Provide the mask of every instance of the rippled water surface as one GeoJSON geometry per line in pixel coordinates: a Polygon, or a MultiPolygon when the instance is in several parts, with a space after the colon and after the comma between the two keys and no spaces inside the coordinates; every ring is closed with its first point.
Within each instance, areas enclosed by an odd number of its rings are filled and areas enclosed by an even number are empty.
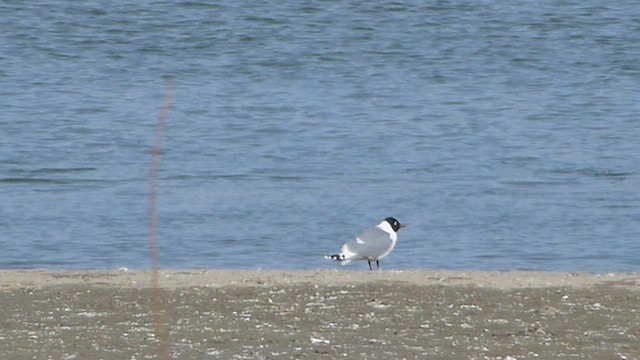
{"type": "MultiPolygon", "coordinates": [[[[565,1],[520,2],[452,0],[393,2],[330,1],[110,2],[0,2],[0,180],[0,268],[149,268],[148,192],[152,148],[167,76],[173,78],[173,101],[167,126],[158,184],[159,241],[162,267],[191,268],[301,269],[334,267],[322,256],[388,215],[410,224],[401,234],[396,250],[381,263],[388,269],[406,268],[577,271],[640,271],[640,9],[635,2],[565,1]]],[[[348,266],[364,270],[366,263],[348,266]]]]}

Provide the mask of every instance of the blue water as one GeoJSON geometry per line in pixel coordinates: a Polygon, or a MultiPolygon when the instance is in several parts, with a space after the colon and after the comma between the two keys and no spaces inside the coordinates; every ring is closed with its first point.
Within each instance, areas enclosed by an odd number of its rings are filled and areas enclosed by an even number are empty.
{"type": "MultiPolygon", "coordinates": [[[[237,1],[195,2],[53,1],[37,4],[3,1],[0,8],[0,268],[150,268],[148,195],[152,148],[168,76],[173,78],[173,100],[167,125],[158,181],[159,244],[162,268],[299,269],[336,267],[322,256],[389,215],[409,224],[400,234],[396,250],[381,263],[385,269],[437,269],[587,271],[640,271],[640,9],[635,1],[431,1],[237,1]]],[[[348,268],[365,270],[366,264],[354,264],[348,268]]]]}

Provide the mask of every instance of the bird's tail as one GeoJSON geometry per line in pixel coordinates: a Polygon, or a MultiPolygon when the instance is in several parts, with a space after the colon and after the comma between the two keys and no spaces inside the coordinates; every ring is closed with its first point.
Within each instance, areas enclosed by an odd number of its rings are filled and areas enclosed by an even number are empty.
{"type": "Polygon", "coordinates": [[[330,259],[338,262],[342,265],[345,265],[351,261],[349,260],[347,260],[345,256],[345,254],[336,254],[334,255],[325,255],[325,256],[326,259],[330,259]]]}

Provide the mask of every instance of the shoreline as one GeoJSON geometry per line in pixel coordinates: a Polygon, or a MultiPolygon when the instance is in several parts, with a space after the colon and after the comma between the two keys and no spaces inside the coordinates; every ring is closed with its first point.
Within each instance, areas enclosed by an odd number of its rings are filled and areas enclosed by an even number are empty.
{"type": "MultiPolygon", "coordinates": [[[[402,285],[427,286],[467,286],[500,289],[562,287],[588,287],[598,285],[613,285],[631,290],[640,290],[640,273],[616,273],[594,274],[580,272],[498,271],[403,270],[395,271],[319,270],[280,271],[276,270],[225,270],[195,269],[175,270],[158,270],[160,288],[169,289],[198,286],[209,287],[234,286],[280,286],[310,284],[327,286],[356,285],[379,282],[386,282],[402,285]]],[[[122,288],[151,288],[152,270],[120,270],[0,270],[0,290],[22,287],[32,287],[39,288],[49,286],[71,285],[112,286],[122,288]]]]}
{"type": "Polygon", "coordinates": [[[160,349],[169,348],[169,359],[296,359],[321,358],[414,359],[437,358],[492,360],[553,359],[572,359],[627,360],[640,358],[640,275],[614,273],[599,275],[580,273],[438,271],[419,270],[378,272],[333,270],[277,271],[204,270],[160,270],[160,292],[151,287],[151,271],[95,270],[0,270],[0,359],[160,359],[160,349]],[[155,331],[159,317],[166,328],[166,335],[155,331]],[[162,307],[160,314],[156,310],[158,293],[162,307]]]}

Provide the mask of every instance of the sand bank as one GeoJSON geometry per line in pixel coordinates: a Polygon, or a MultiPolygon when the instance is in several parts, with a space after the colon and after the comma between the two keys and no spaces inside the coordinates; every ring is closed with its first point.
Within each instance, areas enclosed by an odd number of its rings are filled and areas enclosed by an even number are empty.
{"type": "MultiPolygon", "coordinates": [[[[169,334],[163,339],[173,359],[270,359],[342,358],[417,359],[434,358],[469,359],[640,359],[640,276],[636,274],[603,274],[518,272],[408,271],[369,272],[332,270],[286,272],[276,271],[172,270],[160,272],[163,319],[169,334]]],[[[149,271],[0,271],[0,359],[134,359],[157,358],[160,340],[155,332],[151,278],[149,271]]]]}

